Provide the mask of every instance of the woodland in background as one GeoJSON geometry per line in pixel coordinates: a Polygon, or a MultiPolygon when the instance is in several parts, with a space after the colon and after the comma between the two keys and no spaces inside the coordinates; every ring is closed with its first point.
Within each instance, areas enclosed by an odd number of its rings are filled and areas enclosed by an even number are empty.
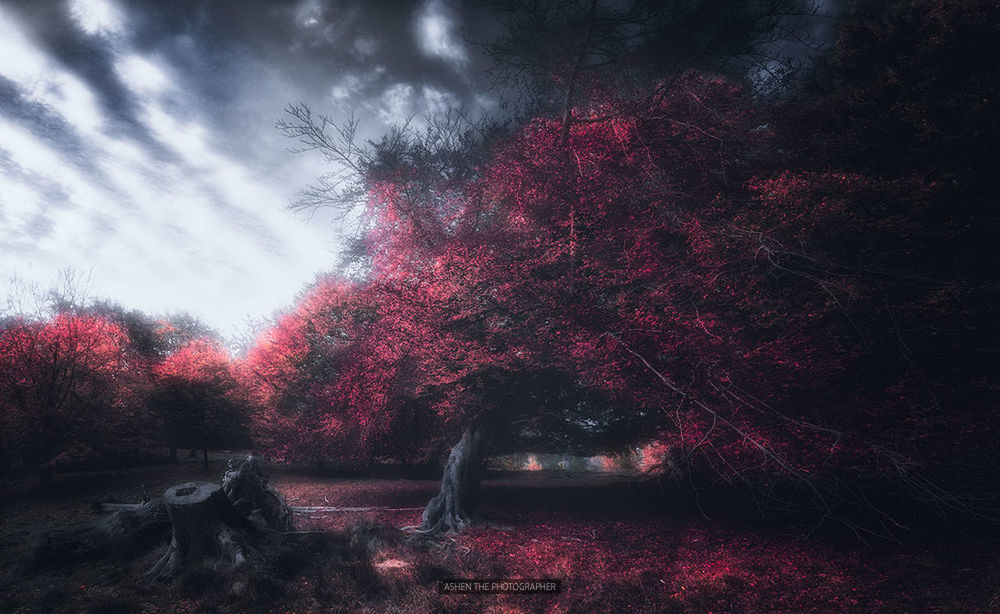
{"type": "MultiPolygon", "coordinates": [[[[652,441],[664,444],[666,475],[693,490],[727,485],[750,497],[763,512],[804,514],[815,522],[838,521],[861,534],[891,535],[924,511],[991,524],[1000,512],[997,450],[999,234],[995,181],[1000,168],[996,65],[1000,11],[993,1],[855,2],[833,48],[795,82],[767,95],[721,66],[691,65],[657,76],[640,53],[608,64],[631,81],[614,88],[591,54],[546,73],[565,105],[526,104],[540,115],[504,125],[469,125],[456,116],[432,123],[426,131],[400,129],[377,143],[356,143],[353,124],[335,125],[303,106],[291,106],[282,130],[346,168],[353,184],[319,184],[305,205],[353,197],[366,206],[366,231],[354,247],[351,275],[320,278],[237,359],[195,321],[161,321],[108,304],[53,303],[45,316],[9,316],[0,323],[0,458],[6,471],[38,471],[44,481],[64,463],[135,456],[144,448],[255,448],[275,460],[305,462],[438,464],[448,455],[441,492],[426,508],[423,530],[461,530],[474,520],[474,496],[484,455],[513,450],[584,453],[617,450],[652,441]]],[[[603,45],[593,2],[582,45],[603,45]]]]}

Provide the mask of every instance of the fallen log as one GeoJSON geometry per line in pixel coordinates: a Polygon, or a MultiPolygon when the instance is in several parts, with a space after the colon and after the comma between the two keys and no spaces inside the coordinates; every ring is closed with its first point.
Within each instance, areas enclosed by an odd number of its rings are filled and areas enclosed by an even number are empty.
{"type": "Polygon", "coordinates": [[[62,567],[107,556],[128,557],[168,538],[170,534],[170,522],[162,499],[154,499],[142,504],[100,504],[100,511],[111,512],[94,521],[76,523],[66,526],[38,532],[32,536],[22,571],[27,574],[47,567],[62,567]]]}

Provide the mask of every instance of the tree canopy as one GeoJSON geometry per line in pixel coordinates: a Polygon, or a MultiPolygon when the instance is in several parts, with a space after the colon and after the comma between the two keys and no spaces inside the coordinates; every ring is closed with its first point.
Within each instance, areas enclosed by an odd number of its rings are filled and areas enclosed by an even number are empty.
{"type": "MultiPolygon", "coordinates": [[[[748,81],[710,72],[662,70],[636,90],[617,91],[580,81],[563,117],[540,117],[506,135],[436,140],[404,131],[368,148],[354,146],[352,126],[331,135],[300,106],[283,127],[307,145],[351,157],[367,209],[369,278],[358,289],[381,315],[371,331],[384,344],[382,358],[367,364],[357,377],[381,382],[406,358],[411,384],[393,392],[426,402],[446,424],[500,423],[530,433],[557,416],[583,433],[611,413],[619,420],[605,446],[649,436],[664,439],[717,476],[766,497],[767,474],[784,479],[812,506],[832,518],[841,499],[862,500],[864,484],[850,476],[892,474],[913,497],[968,510],[961,486],[945,494],[926,475],[946,476],[989,448],[993,430],[986,399],[993,393],[994,365],[980,357],[977,339],[993,328],[996,249],[985,238],[996,230],[996,216],[985,210],[996,132],[982,59],[965,41],[984,41],[997,10],[988,3],[857,3],[835,50],[789,98],[761,99],[748,81]],[[951,71],[915,42],[924,38],[963,70],[951,71]],[[938,155],[930,150],[937,142],[957,153],[938,155]],[[456,143],[471,155],[456,159],[456,143]]],[[[606,18],[592,2],[588,24],[606,18]]],[[[370,424],[364,404],[355,410],[370,424]]]]}

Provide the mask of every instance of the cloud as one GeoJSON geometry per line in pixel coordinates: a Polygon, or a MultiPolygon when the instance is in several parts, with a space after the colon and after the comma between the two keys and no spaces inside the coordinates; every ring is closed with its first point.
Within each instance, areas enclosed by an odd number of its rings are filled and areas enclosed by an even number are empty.
{"type": "Polygon", "coordinates": [[[429,57],[446,60],[460,70],[468,64],[469,60],[464,43],[456,33],[456,21],[453,14],[447,5],[441,0],[429,0],[422,8],[415,21],[415,26],[417,41],[422,52],[429,57]]]}
{"type": "MultiPolygon", "coordinates": [[[[0,65],[0,184],[0,251],[0,276],[21,275],[46,283],[67,266],[93,271],[93,291],[153,313],[180,310],[194,312],[229,334],[245,314],[267,314],[290,301],[303,284],[332,265],[330,245],[323,228],[309,228],[281,210],[288,196],[241,160],[218,146],[225,137],[199,118],[200,102],[176,86],[173,68],[159,56],[117,41],[111,58],[123,94],[132,102],[134,117],[142,128],[142,137],[111,129],[107,108],[99,104],[95,85],[82,79],[47,52],[0,8],[0,53],[18,60],[0,65]]],[[[79,27],[105,33],[114,27],[105,14],[81,15],[79,27]]]]}
{"type": "Polygon", "coordinates": [[[398,126],[408,122],[413,128],[419,128],[425,124],[428,117],[445,114],[448,110],[459,106],[460,101],[454,93],[428,85],[423,85],[418,88],[406,83],[396,83],[385,90],[380,98],[377,113],[378,118],[387,126],[398,126]]]}
{"type": "Polygon", "coordinates": [[[377,115],[382,122],[387,125],[400,125],[408,121],[414,114],[414,87],[406,83],[398,83],[385,90],[381,97],[377,115]]]}
{"type": "Polygon", "coordinates": [[[336,81],[329,91],[329,99],[337,105],[344,105],[345,102],[367,98],[370,94],[370,90],[385,73],[385,67],[377,65],[367,71],[346,73],[336,81]]]}
{"type": "Polygon", "coordinates": [[[110,0],[69,0],[69,7],[70,15],[85,33],[92,35],[116,34],[124,31],[124,16],[115,3],[110,0]]]}
{"type": "Polygon", "coordinates": [[[324,7],[324,3],[319,0],[302,0],[295,7],[295,15],[298,25],[303,28],[314,28],[319,26],[323,17],[324,7]]]}
{"type": "Polygon", "coordinates": [[[356,37],[353,44],[355,55],[360,59],[364,60],[373,56],[377,53],[380,47],[378,40],[370,35],[364,35],[356,37]]]}
{"type": "Polygon", "coordinates": [[[102,126],[104,119],[93,94],[84,81],[47,56],[36,44],[17,27],[17,22],[0,7],[0,59],[0,74],[14,83],[19,89],[20,97],[29,102],[36,102],[53,110],[78,131],[91,134],[102,126]]]}
{"type": "Polygon", "coordinates": [[[35,221],[40,217],[45,217],[42,195],[29,184],[13,182],[7,182],[0,194],[0,238],[5,244],[6,249],[16,248],[20,251],[28,250],[41,237],[45,236],[48,232],[41,232],[35,221]]]}
{"type": "Polygon", "coordinates": [[[459,106],[460,101],[453,93],[426,85],[421,88],[422,103],[424,108],[423,113],[433,115],[440,115],[459,106]]]}
{"type": "Polygon", "coordinates": [[[85,1],[4,3],[0,2],[0,153],[0,279],[15,274],[47,284],[66,266],[92,273],[91,292],[152,313],[187,310],[229,334],[248,313],[258,318],[286,305],[318,273],[333,268],[340,235],[321,211],[310,225],[288,214],[282,206],[328,168],[319,156],[288,154],[289,143],[272,127],[287,104],[301,101],[341,119],[354,108],[371,110],[361,138],[376,138],[381,127],[476,99],[466,75],[473,65],[458,34],[460,19],[446,4],[434,1],[409,10],[390,0],[303,0],[281,4],[263,0],[85,1]]]}
{"type": "Polygon", "coordinates": [[[159,66],[157,61],[135,53],[130,53],[117,60],[115,64],[115,69],[123,83],[137,95],[151,95],[162,94],[170,88],[172,82],[163,69],[159,66]]]}

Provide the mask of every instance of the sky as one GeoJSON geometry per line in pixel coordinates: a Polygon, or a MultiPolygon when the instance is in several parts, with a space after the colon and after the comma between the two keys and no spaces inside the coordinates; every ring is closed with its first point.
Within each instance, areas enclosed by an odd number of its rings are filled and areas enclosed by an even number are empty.
{"type": "Polygon", "coordinates": [[[317,152],[293,153],[295,145],[274,127],[288,105],[302,103],[339,121],[357,116],[361,138],[376,138],[392,125],[459,106],[472,115],[498,108],[485,71],[488,60],[469,40],[489,40],[500,26],[479,3],[445,0],[0,0],[0,285],[13,278],[43,288],[57,286],[59,276],[69,269],[86,282],[86,294],[159,316],[182,311],[195,316],[228,338],[246,338],[248,327],[291,305],[303,287],[339,265],[338,253],[351,230],[329,212],[291,214],[287,206],[320,175],[334,170],[317,152]]]}
{"type": "Polygon", "coordinates": [[[477,20],[468,7],[446,1],[236,0],[0,0],[0,284],[13,277],[48,288],[68,268],[87,280],[87,294],[155,315],[187,311],[230,338],[244,333],[249,319],[258,320],[290,305],[303,286],[336,266],[344,230],[327,214],[293,214],[285,207],[318,176],[331,170],[317,153],[292,153],[293,144],[274,127],[288,104],[302,102],[337,119],[358,116],[363,136],[376,136],[393,123],[458,106],[488,110],[493,103],[482,84],[482,58],[462,37],[477,20]]]}

